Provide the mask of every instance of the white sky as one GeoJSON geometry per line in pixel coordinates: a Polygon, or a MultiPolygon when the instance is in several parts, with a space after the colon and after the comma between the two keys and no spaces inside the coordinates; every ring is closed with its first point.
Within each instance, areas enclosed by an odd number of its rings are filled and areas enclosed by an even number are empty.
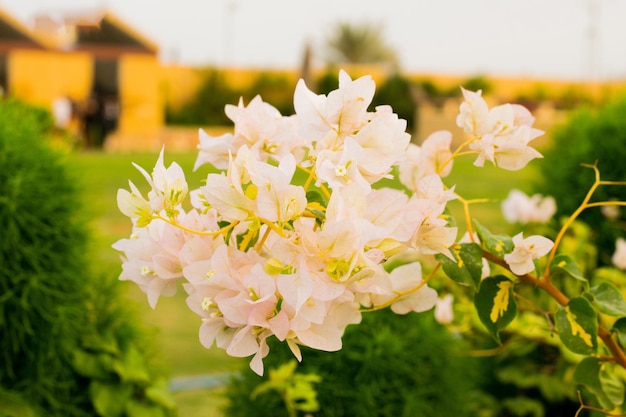
{"type": "Polygon", "coordinates": [[[315,56],[320,56],[325,41],[335,24],[341,21],[356,23],[370,22],[383,25],[386,41],[399,53],[401,68],[407,72],[444,73],[466,75],[490,75],[582,79],[626,79],[626,0],[293,0],[0,0],[0,7],[26,23],[35,13],[91,11],[106,8],[160,46],[162,61],[194,65],[226,65],[295,68],[300,64],[305,42],[311,42],[315,56]]]}

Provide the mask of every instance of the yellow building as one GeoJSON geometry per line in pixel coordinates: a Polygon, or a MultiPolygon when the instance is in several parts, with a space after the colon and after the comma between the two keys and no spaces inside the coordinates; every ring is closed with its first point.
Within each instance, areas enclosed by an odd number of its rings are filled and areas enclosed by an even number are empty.
{"type": "Polygon", "coordinates": [[[0,9],[0,85],[4,93],[34,104],[48,108],[58,117],[60,124],[65,124],[68,110],[72,111],[72,126],[86,137],[86,146],[100,146],[107,134],[114,132],[130,137],[137,133],[148,134],[158,132],[163,125],[163,106],[160,94],[160,67],[157,55],[157,47],[113,15],[107,12],[78,16],[69,16],[59,19],[48,16],[38,16],[30,29],[0,9]]]}

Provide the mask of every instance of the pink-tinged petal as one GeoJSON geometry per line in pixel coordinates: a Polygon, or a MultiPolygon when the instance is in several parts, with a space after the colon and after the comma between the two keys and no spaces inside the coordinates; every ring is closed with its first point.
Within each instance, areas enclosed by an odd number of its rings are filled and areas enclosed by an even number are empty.
{"type": "Polygon", "coordinates": [[[321,324],[313,324],[306,330],[295,332],[298,338],[302,344],[315,349],[326,351],[337,351],[342,349],[342,342],[341,338],[343,334],[343,330],[338,328],[335,320],[328,318],[321,324]]]}
{"type": "Polygon", "coordinates": [[[176,281],[172,280],[165,280],[155,277],[149,282],[147,289],[147,296],[149,305],[154,309],[156,306],[158,300],[161,295],[168,296],[173,296],[176,292],[176,281]]]}
{"type": "Polygon", "coordinates": [[[269,302],[258,302],[253,305],[249,310],[248,317],[248,325],[258,327],[268,328],[270,325],[268,320],[274,313],[276,309],[275,301],[270,300],[269,302]]]}
{"type": "Polygon", "coordinates": [[[248,324],[250,307],[248,296],[241,293],[236,294],[238,295],[232,297],[218,298],[215,300],[218,305],[218,309],[222,312],[224,320],[229,326],[234,327],[243,326],[248,324]]]}
{"type": "Polygon", "coordinates": [[[294,323],[301,322],[313,323],[320,324],[324,321],[327,315],[327,307],[325,302],[318,300],[314,298],[309,298],[303,305],[301,309],[296,313],[295,312],[294,323]]]}
{"type": "Polygon", "coordinates": [[[245,326],[237,331],[232,339],[230,344],[226,350],[227,354],[234,357],[245,357],[256,353],[259,348],[259,344],[253,330],[250,326],[245,326]]]}
{"type": "Polygon", "coordinates": [[[263,376],[264,372],[263,364],[262,359],[268,355],[269,351],[269,346],[268,348],[265,338],[260,343],[259,348],[257,352],[252,359],[250,363],[250,367],[254,372],[260,376],[263,376]]]}
{"type": "Polygon", "coordinates": [[[299,311],[302,306],[312,294],[313,290],[313,282],[308,274],[302,273],[295,274],[281,274],[276,278],[276,282],[279,293],[282,295],[284,302],[293,307],[296,313],[299,311]]]}
{"type": "Polygon", "coordinates": [[[163,279],[173,279],[182,277],[181,271],[182,269],[180,264],[177,259],[171,256],[163,254],[156,254],[153,258],[154,273],[158,276],[163,279]]]}
{"type": "Polygon", "coordinates": [[[302,356],[301,351],[297,343],[294,339],[290,338],[288,340],[287,338],[287,343],[291,351],[299,362],[303,361],[302,360],[302,356]]]}
{"type": "Polygon", "coordinates": [[[216,336],[221,332],[224,327],[223,321],[218,319],[206,319],[203,320],[199,330],[199,339],[201,343],[204,347],[208,349],[212,347],[216,339],[216,336]]]}
{"type": "Polygon", "coordinates": [[[281,341],[285,340],[290,330],[290,322],[289,318],[287,314],[284,310],[282,310],[268,320],[270,329],[277,338],[281,341]]]}

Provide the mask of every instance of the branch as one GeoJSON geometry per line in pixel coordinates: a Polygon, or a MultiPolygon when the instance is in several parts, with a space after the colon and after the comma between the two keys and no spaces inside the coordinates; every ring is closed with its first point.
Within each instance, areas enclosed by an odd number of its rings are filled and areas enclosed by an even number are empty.
{"type": "MultiPolygon", "coordinates": [[[[562,306],[567,306],[569,302],[569,298],[564,294],[547,279],[539,278],[529,274],[516,275],[521,282],[540,288],[558,302],[562,306]]],[[[626,369],[626,355],[617,342],[613,339],[610,331],[600,325],[598,327],[598,335],[612,354],[616,363],[626,369]]],[[[510,271],[509,267],[504,260],[484,250],[482,256],[491,262],[501,266],[510,271]]]]}

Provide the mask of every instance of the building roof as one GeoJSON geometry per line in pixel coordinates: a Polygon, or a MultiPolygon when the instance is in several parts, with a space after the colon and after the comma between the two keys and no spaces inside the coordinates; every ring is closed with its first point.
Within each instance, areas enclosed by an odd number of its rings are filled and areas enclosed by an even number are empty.
{"type": "Polygon", "coordinates": [[[95,15],[70,18],[66,20],[66,24],[74,26],[76,35],[74,49],[79,50],[86,50],[98,53],[133,52],[139,53],[154,54],[158,53],[158,46],[139,33],[113,14],[109,12],[103,12],[95,15]]]}
{"type": "Polygon", "coordinates": [[[43,49],[42,43],[35,37],[27,27],[0,8],[0,53],[15,48],[43,49]]]}
{"type": "Polygon", "coordinates": [[[23,47],[68,51],[86,51],[100,56],[105,55],[116,56],[127,52],[154,55],[159,51],[157,45],[142,35],[109,11],[101,11],[93,13],[71,14],[64,15],[56,14],[41,14],[34,17],[32,21],[32,28],[27,27],[4,11],[0,9],[0,51],[23,47]]]}

